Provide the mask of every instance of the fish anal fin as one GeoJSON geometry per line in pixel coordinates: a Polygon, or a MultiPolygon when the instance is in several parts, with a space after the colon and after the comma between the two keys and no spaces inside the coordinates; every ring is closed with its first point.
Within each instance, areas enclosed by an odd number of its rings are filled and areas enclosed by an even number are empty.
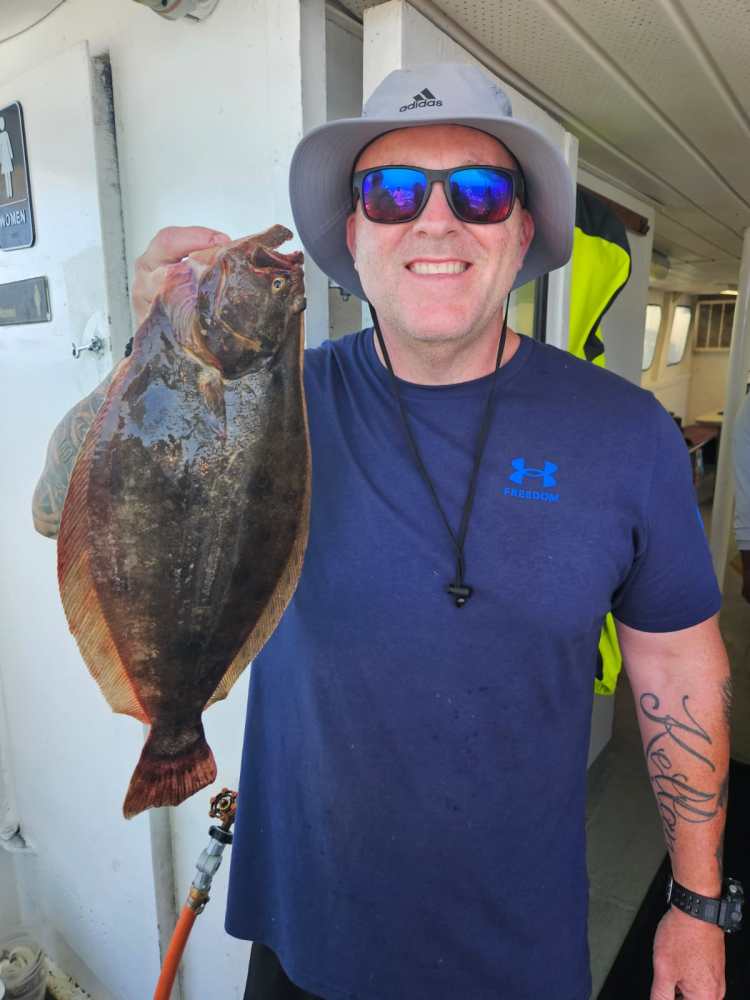
{"type": "Polygon", "coordinates": [[[178,753],[164,752],[163,743],[157,727],[151,730],[143,747],[139,761],[133,773],[123,805],[123,814],[127,820],[148,808],[170,805],[176,806],[195,793],[215,781],[217,772],[214,756],[206,741],[202,724],[198,723],[196,727],[196,738],[187,748],[178,753]]]}
{"type": "Polygon", "coordinates": [[[150,721],[130,680],[104,615],[91,568],[89,542],[90,534],[89,511],[87,493],[91,460],[107,409],[107,400],[124,374],[127,365],[123,365],[110,385],[107,397],[98,412],[84,442],[73,470],[63,508],[58,539],[58,579],[62,601],[70,630],[75,638],[82,658],[114,712],[130,715],[146,723],[150,721]]]}

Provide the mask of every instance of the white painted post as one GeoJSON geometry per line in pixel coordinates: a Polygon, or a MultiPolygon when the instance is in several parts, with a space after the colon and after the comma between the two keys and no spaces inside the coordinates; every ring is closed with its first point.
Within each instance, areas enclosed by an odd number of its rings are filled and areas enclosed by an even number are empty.
{"type": "MultiPolygon", "coordinates": [[[[563,350],[568,350],[569,334],[570,300],[572,277],[572,265],[570,261],[565,265],[551,272],[548,277],[547,310],[545,334],[545,342],[563,350]]],[[[565,132],[561,151],[574,179],[577,175],[578,169],[578,139],[570,133],[565,132]]]]}
{"type": "Polygon", "coordinates": [[[732,523],[734,488],[732,460],[732,434],[737,412],[745,392],[747,368],[750,357],[750,228],[745,229],[737,299],[735,309],[727,377],[727,387],[713,505],[710,544],[715,571],[720,585],[723,589],[732,523]]]}
{"type": "MultiPolygon", "coordinates": [[[[300,0],[300,44],[302,121],[304,134],[325,122],[327,116],[325,0],[300,0]]],[[[305,291],[307,304],[305,312],[305,346],[317,346],[329,337],[329,317],[328,278],[317,266],[310,257],[305,258],[305,291]]]]}

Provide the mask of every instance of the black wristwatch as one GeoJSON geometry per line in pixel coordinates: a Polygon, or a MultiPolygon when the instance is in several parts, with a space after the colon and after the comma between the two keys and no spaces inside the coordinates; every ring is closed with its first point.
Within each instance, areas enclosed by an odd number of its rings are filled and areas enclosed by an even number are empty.
{"type": "Polygon", "coordinates": [[[675,881],[671,875],[668,877],[666,898],[668,905],[673,905],[688,914],[711,924],[716,925],[729,934],[739,931],[742,925],[742,908],[744,900],[743,886],[738,880],[731,878],[724,879],[722,896],[718,898],[707,897],[687,889],[675,881]]]}

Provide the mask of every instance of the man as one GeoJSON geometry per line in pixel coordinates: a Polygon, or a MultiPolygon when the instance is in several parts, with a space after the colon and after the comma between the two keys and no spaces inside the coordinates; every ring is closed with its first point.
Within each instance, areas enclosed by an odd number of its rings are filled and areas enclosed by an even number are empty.
{"type": "MultiPolygon", "coordinates": [[[[297,592],[277,630],[253,665],[226,925],[231,934],[254,941],[246,1000],[456,1000],[585,999],[591,988],[586,937],[585,778],[597,643],[603,617],[613,609],[676,881],[698,894],[719,897],[728,764],[728,665],[716,622],[720,596],[696,509],[687,454],[675,424],[653,396],[614,375],[508,330],[505,299],[512,288],[566,262],[573,229],[573,186],[562,158],[534,128],[512,118],[506,95],[475,67],[438,65],[390,74],[368,101],[362,118],[330,123],[301,140],[291,167],[290,190],[297,229],[310,255],[342,286],[370,300],[377,326],[306,352],[305,380],[313,457],[313,492],[309,543],[297,592]]],[[[720,998],[724,991],[722,930],[672,907],[658,926],[653,997],[720,998]]],[[[158,233],[137,265],[134,300],[142,318],[169,262],[223,237],[211,230],[169,230],[158,233]]]]}
{"type": "Polygon", "coordinates": [[[750,395],[745,395],[738,411],[733,433],[733,460],[736,498],[735,509],[735,538],[742,562],[742,594],[746,601],[750,602],[750,395]]]}

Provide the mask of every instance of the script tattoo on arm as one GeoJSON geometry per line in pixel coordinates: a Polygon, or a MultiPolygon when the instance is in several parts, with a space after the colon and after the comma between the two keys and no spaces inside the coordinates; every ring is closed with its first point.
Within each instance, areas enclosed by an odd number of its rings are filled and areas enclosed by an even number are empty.
{"type": "Polygon", "coordinates": [[[656,694],[646,691],[639,699],[640,707],[645,716],[660,727],[646,747],[646,757],[663,825],[667,846],[671,856],[676,840],[677,828],[680,821],[693,824],[710,822],[726,804],[726,777],[718,792],[707,789],[708,773],[714,774],[717,768],[710,758],[712,740],[704,728],[695,720],[688,707],[689,696],[682,697],[682,707],[685,719],[678,719],[670,714],[659,714],[660,701],[656,694]],[[693,759],[694,766],[690,770],[696,777],[690,777],[673,764],[671,755],[678,746],[693,759]]]}
{"type": "Polygon", "coordinates": [[[727,726],[731,726],[731,720],[733,700],[733,686],[731,676],[728,676],[724,681],[721,688],[721,693],[724,717],[727,726]]]}
{"type": "Polygon", "coordinates": [[[115,368],[91,393],[72,408],[62,419],[53,432],[47,451],[45,467],[35,489],[32,504],[32,513],[35,530],[46,537],[57,538],[62,510],[70,479],[77,457],[87,433],[105,397],[110,383],[117,369],[115,368]]]}

